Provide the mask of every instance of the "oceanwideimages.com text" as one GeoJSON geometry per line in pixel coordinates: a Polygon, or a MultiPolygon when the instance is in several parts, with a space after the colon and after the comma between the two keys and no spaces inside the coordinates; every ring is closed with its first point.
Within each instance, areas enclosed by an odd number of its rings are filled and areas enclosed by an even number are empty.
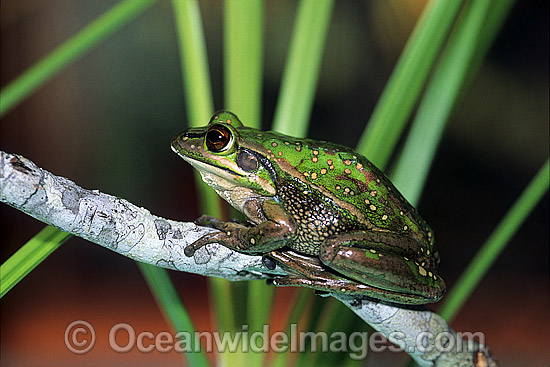
{"type": "MultiPolygon", "coordinates": [[[[312,352],[348,353],[353,360],[362,360],[370,353],[378,353],[387,351],[400,352],[404,350],[410,353],[429,353],[434,350],[445,352],[455,349],[460,351],[466,344],[462,340],[474,340],[485,345],[484,333],[459,333],[443,332],[436,335],[426,332],[419,333],[413,345],[406,345],[407,338],[403,332],[396,331],[388,335],[389,339],[400,346],[389,343],[381,333],[356,332],[348,333],[337,331],[329,333],[325,332],[299,331],[297,324],[291,324],[289,330],[271,332],[269,323],[263,326],[261,331],[250,331],[247,325],[242,325],[241,330],[233,332],[189,332],[183,331],[175,333],[164,331],[154,333],[150,331],[139,331],[127,323],[119,323],[112,326],[106,336],[110,347],[115,353],[126,353],[136,350],[143,353],[157,352],[162,353],[219,352],[253,352],[298,353],[307,351],[312,352]]],[[[95,330],[91,324],[83,320],[77,320],[68,325],[65,331],[65,344],[70,351],[76,354],[86,354],[94,348],[97,336],[95,330]]]]}

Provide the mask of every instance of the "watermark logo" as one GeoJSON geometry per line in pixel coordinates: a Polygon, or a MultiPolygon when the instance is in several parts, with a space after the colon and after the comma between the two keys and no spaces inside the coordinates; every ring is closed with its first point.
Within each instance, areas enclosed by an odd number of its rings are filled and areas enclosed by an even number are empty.
{"type": "Polygon", "coordinates": [[[96,340],[96,334],[94,329],[91,324],[85,321],[81,320],[76,320],[67,326],[64,334],[64,338],[65,344],[69,351],[75,354],[84,354],[90,351],[94,347],[96,340]]]}
{"type": "MultiPolygon", "coordinates": [[[[115,353],[126,353],[135,350],[145,354],[155,351],[159,353],[217,352],[256,352],[295,353],[308,351],[317,352],[348,353],[352,360],[363,360],[369,351],[376,353],[387,351],[396,352],[406,351],[410,353],[430,353],[435,350],[446,352],[454,349],[458,351],[471,349],[473,344],[468,342],[476,340],[481,344],[486,344],[483,333],[460,333],[442,332],[435,334],[424,331],[412,338],[401,332],[391,332],[385,337],[382,333],[353,332],[348,334],[338,331],[329,333],[325,332],[298,331],[298,324],[291,324],[289,330],[271,332],[269,323],[262,326],[262,330],[250,331],[248,325],[242,325],[241,330],[232,332],[189,332],[183,331],[175,333],[164,331],[154,333],[150,331],[136,331],[134,327],[127,323],[119,323],[112,326],[108,333],[108,344],[115,353]],[[388,340],[394,343],[389,345],[388,340]]],[[[96,332],[90,323],[82,320],[77,320],[68,325],[65,331],[65,343],[69,351],[78,354],[85,354],[94,347],[96,340],[96,332]]]]}

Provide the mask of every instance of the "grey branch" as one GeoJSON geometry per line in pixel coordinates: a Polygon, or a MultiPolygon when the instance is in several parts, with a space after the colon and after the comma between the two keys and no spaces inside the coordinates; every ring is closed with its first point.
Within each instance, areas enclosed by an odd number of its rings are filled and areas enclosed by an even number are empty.
{"type": "Polygon", "coordinates": [[[139,207],[125,200],[94,190],[88,190],[80,187],[68,179],[54,175],[38,167],[31,161],[21,156],[1,152],[0,180],[1,200],[11,206],[39,220],[138,261],[170,269],[235,280],[257,279],[264,276],[262,269],[261,256],[252,256],[236,252],[218,244],[212,244],[199,249],[193,257],[187,257],[183,252],[184,248],[206,234],[215,230],[186,222],[178,222],[153,215],[147,209],[139,207]]]}
{"type": "MultiPolygon", "coordinates": [[[[100,245],[134,260],[170,269],[223,278],[235,281],[266,278],[275,274],[284,274],[279,268],[274,272],[263,267],[261,256],[252,256],[233,251],[219,244],[210,244],[198,250],[193,257],[187,257],[183,251],[186,246],[214,230],[186,222],[178,222],[153,215],[147,209],[139,207],[125,200],[93,190],[83,189],[68,179],[54,175],[38,167],[31,161],[19,155],[0,152],[0,197],[1,201],[41,221],[100,245]]],[[[333,295],[391,341],[405,350],[422,366],[496,366],[489,352],[475,342],[461,339],[440,316],[426,309],[410,309],[355,297],[343,296],[333,295]]]]}

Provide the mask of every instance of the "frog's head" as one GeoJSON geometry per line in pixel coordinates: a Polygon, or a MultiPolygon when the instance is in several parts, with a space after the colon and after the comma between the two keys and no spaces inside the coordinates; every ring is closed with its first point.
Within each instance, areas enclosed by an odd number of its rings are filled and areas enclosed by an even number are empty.
{"type": "Polygon", "coordinates": [[[177,154],[196,168],[201,174],[205,182],[234,205],[228,197],[227,191],[241,191],[263,196],[273,196],[276,192],[275,185],[271,176],[266,168],[262,163],[262,157],[250,149],[240,146],[242,140],[238,130],[244,127],[236,115],[227,111],[219,111],[214,114],[206,127],[198,128],[188,128],[172,140],[171,147],[177,154]]]}

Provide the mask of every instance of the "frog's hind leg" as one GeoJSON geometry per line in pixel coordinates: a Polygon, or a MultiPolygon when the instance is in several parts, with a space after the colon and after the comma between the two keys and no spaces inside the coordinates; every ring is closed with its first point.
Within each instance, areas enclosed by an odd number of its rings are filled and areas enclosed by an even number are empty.
{"type": "Polygon", "coordinates": [[[319,258],[323,264],[345,277],[381,290],[402,294],[405,303],[434,302],[441,298],[445,291],[445,285],[443,281],[434,271],[436,267],[436,258],[422,253],[421,247],[417,245],[413,239],[395,234],[382,232],[382,233],[368,232],[364,233],[347,233],[338,235],[325,240],[320,247],[319,258]]]}
{"type": "MultiPolygon", "coordinates": [[[[325,292],[365,296],[403,304],[407,297],[401,293],[388,290],[384,290],[361,283],[354,280],[342,277],[329,270],[320,262],[318,258],[301,255],[290,251],[271,251],[266,255],[275,260],[286,271],[288,275],[284,277],[275,278],[272,283],[277,286],[302,286],[325,292]]],[[[409,304],[414,303],[423,304],[427,301],[418,299],[418,302],[408,302],[409,304]]]]}

